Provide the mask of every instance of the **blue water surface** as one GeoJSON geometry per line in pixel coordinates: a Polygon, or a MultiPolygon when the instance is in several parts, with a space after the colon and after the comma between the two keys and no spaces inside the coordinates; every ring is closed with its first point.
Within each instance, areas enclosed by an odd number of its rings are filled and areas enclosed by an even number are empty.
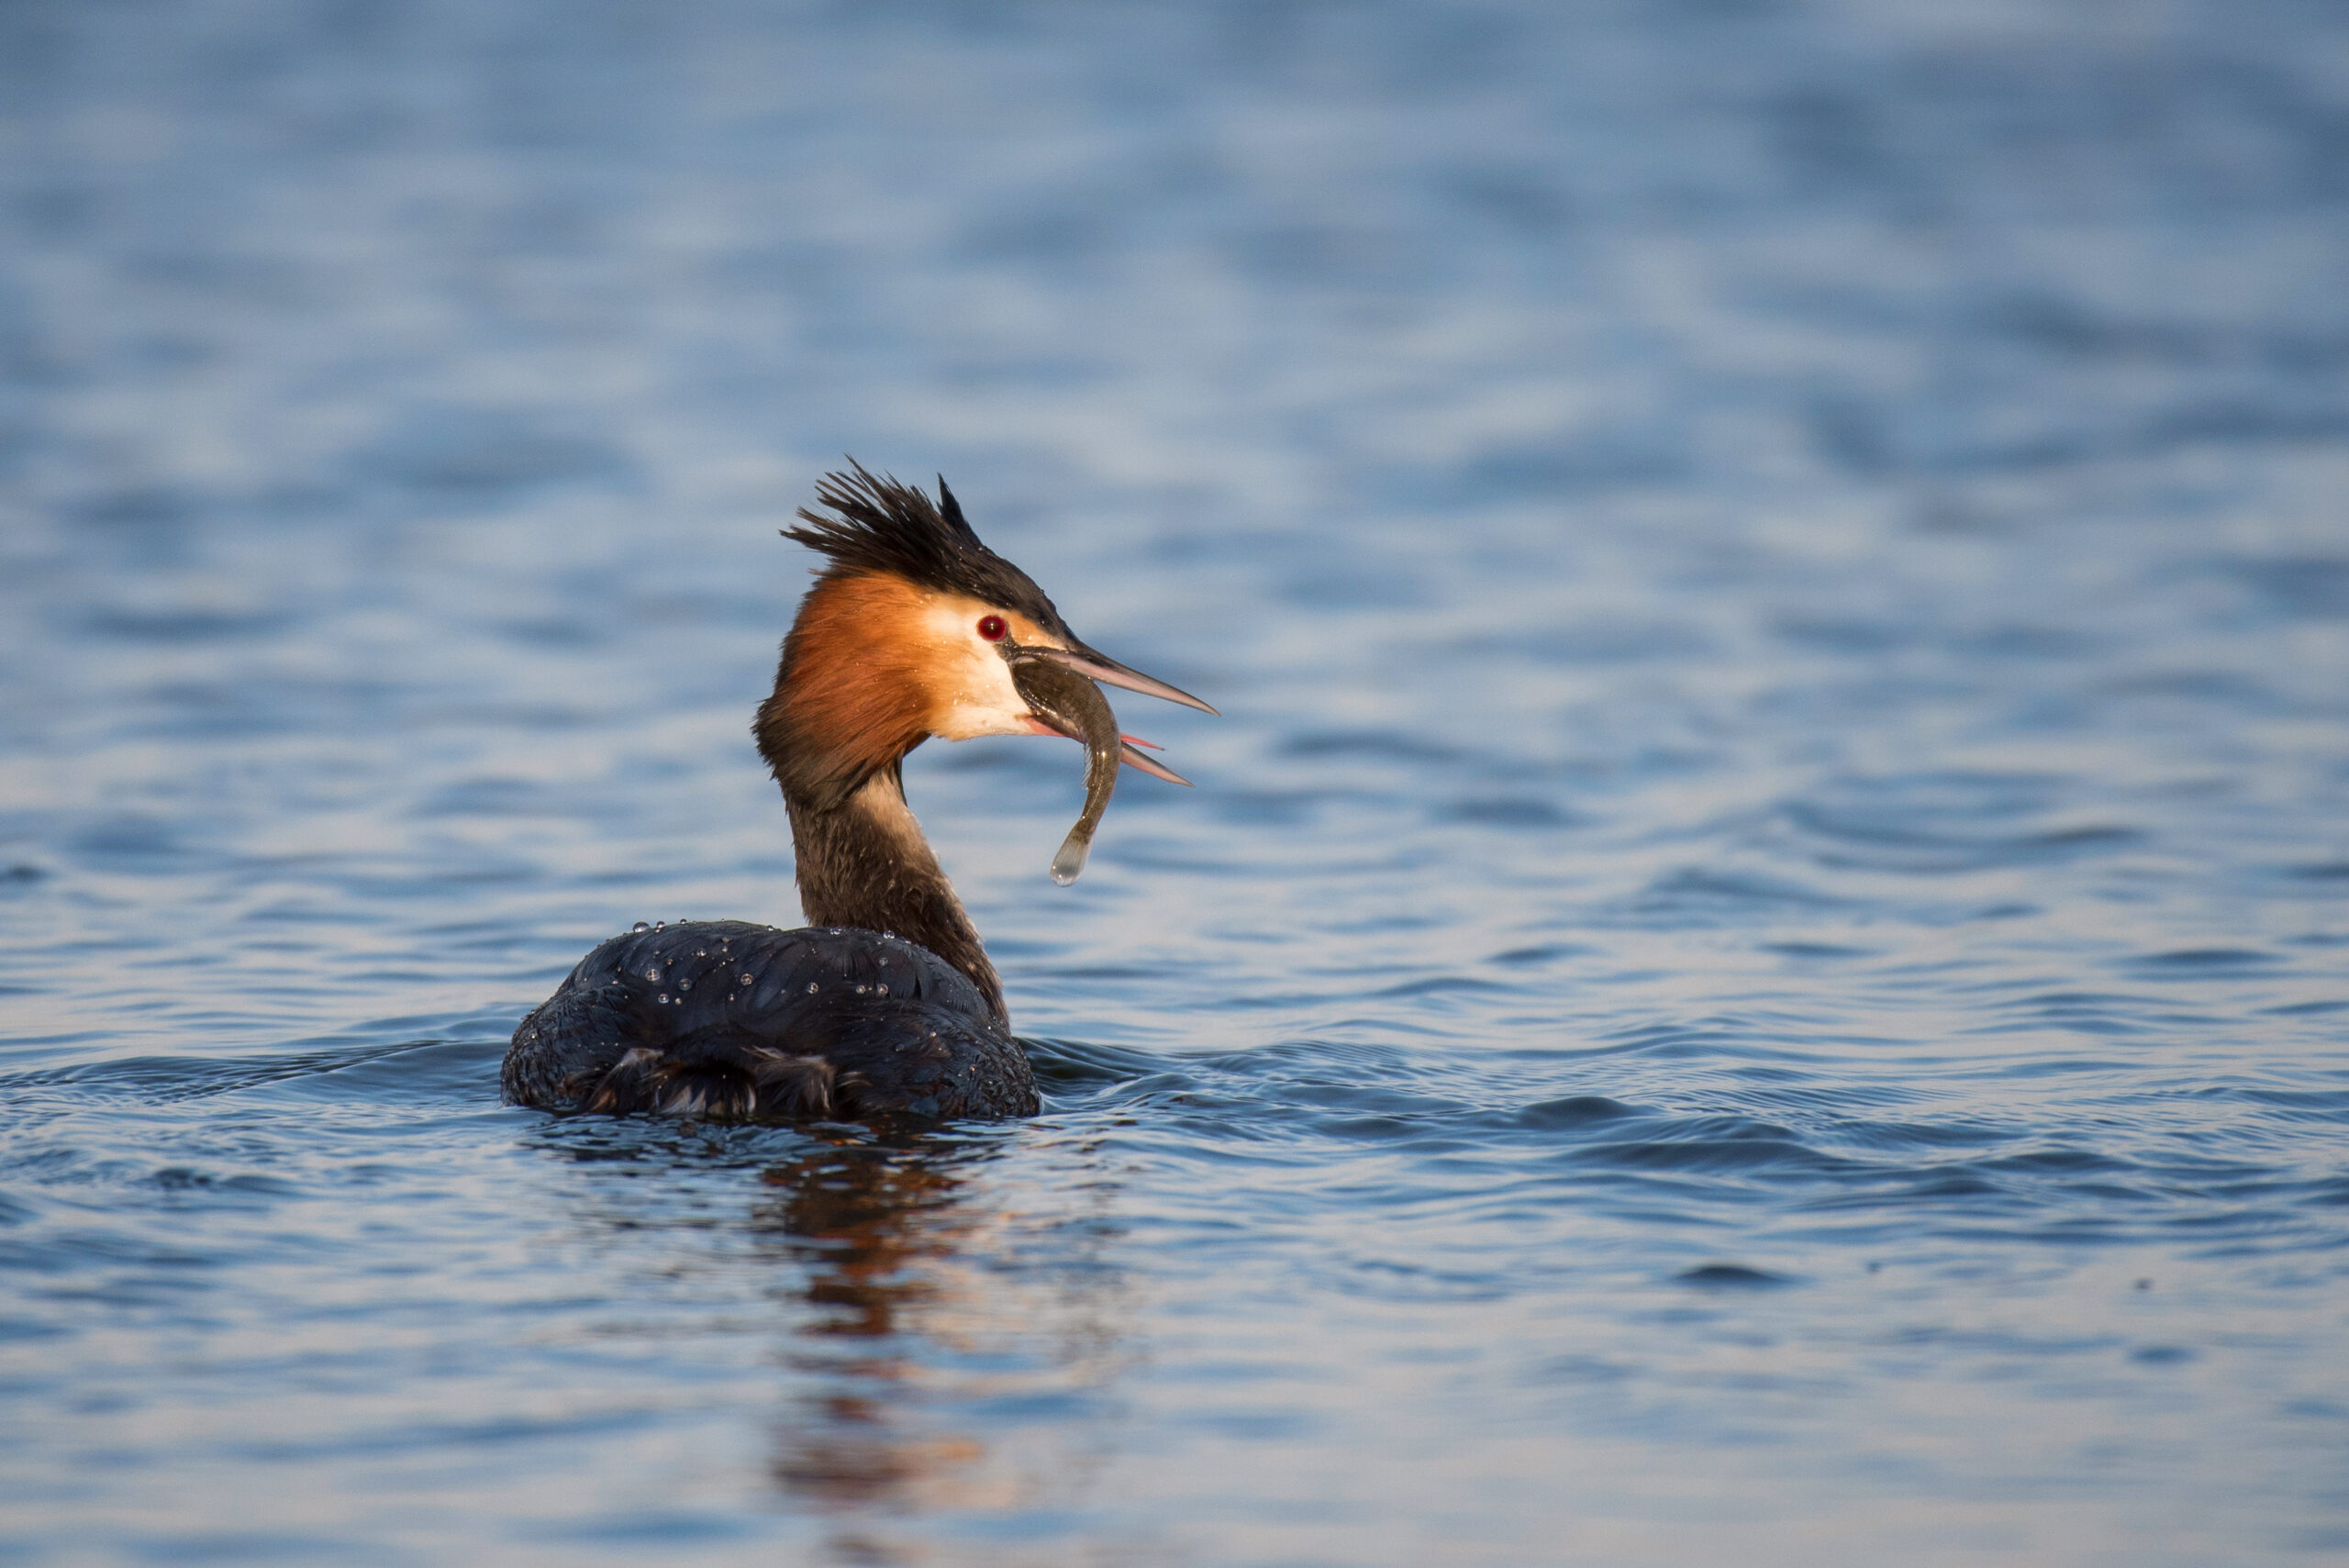
{"type": "Polygon", "coordinates": [[[27,1563],[1650,1564],[2299,1564],[2349,1551],[2349,13],[2325,0],[1085,5],[24,0],[0,16],[0,1561],[27,1563]],[[639,919],[797,919],[787,823],[747,732],[809,562],[775,532],[845,451],[910,479],[945,471],[989,542],[1032,572],[1089,640],[1217,702],[1223,719],[1120,699],[1197,790],[1129,778],[1074,889],[1045,875],[1081,788],[1074,749],[1013,740],[922,750],[908,788],[995,954],[1048,1093],[1035,1122],[921,1138],[545,1118],[496,1104],[505,1037],[589,945],[639,919]]]}

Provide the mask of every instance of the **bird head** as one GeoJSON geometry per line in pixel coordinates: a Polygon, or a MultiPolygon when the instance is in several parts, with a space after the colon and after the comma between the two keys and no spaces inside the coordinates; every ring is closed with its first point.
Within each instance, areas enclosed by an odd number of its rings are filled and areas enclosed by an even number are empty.
{"type": "MultiPolygon", "coordinates": [[[[1021,660],[1048,660],[1097,682],[1215,712],[1206,702],[1101,653],[1078,639],[1032,579],[981,543],[941,476],[937,498],[852,462],[852,472],[829,473],[818,487],[819,509],[801,509],[801,525],[783,531],[827,558],[784,644],[774,693],[761,708],[756,728],[761,749],[788,795],[819,809],[833,809],[878,771],[893,766],[924,739],[1069,733],[1021,696],[1011,673],[1021,660]]],[[[1122,755],[1127,764],[1175,783],[1187,783],[1128,742],[1122,755]]]]}

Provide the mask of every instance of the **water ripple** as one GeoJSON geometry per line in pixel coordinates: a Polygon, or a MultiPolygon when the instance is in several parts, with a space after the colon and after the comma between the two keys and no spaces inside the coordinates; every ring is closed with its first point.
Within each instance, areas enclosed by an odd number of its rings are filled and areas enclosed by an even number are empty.
{"type": "Polygon", "coordinates": [[[14,1561],[1074,1562],[2303,1562],[2342,1541],[2349,886],[2349,574],[2342,18],[2303,0],[2155,7],[1300,6],[430,7],[249,4],[0,8],[0,1556],[14,1561]],[[1041,875],[1082,789],[1073,751],[1005,740],[915,752],[908,788],[1002,970],[1048,1103],[1031,1124],[922,1131],[551,1119],[495,1103],[505,1036],[593,942],[641,918],[796,918],[788,828],[746,732],[806,565],[774,533],[842,450],[909,476],[947,471],[989,542],[1032,571],[1090,639],[1214,699],[1229,717],[1133,716],[1201,787],[1123,786],[1079,885],[1041,875]]]}

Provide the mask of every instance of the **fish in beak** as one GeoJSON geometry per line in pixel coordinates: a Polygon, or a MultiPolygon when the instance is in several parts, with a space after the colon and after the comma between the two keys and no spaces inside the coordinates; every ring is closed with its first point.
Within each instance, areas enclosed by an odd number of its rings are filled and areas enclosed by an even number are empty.
{"type": "MultiPolygon", "coordinates": [[[[1171,701],[1219,717],[1217,708],[1175,686],[1137,671],[1090,648],[1071,636],[1068,647],[1036,646],[1017,650],[1018,658],[1052,662],[1088,679],[1171,701]]],[[[1160,749],[1150,741],[1121,736],[1123,763],[1152,776],[1188,787],[1191,782],[1137,748],[1160,749]]]]}
{"type": "Polygon", "coordinates": [[[1092,840],[1116,786],[1121,763],[1170,782],[1186,785],[1190,782],[1138,749],[1152,744],[1120,733],[1115,715],[1096,681],[1166,698],[1212,714],[1217,711],[1201,700],[1098,653],[1072,639],[1073,648],[1019,647],[1005,649],[1015,687],[1041,728],[1078,740],[1087,751],[1086,799],[1079,818],[1066,837],[1052,864],[1052,878],[1063,886],[1073,883],[1084,867],[1092,840]]]}

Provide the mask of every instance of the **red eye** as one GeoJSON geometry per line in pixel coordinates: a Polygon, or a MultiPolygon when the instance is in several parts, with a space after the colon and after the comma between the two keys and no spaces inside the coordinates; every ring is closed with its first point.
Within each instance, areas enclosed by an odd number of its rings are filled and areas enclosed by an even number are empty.
{"type": "Polygon", "coordinates": [[[990,614],[980,618],[976,628],[978,634],[985,639],[990,641],[999,641],[1007,635],[1008,628],[1005,619],[1000,616],[990,614]]]}

